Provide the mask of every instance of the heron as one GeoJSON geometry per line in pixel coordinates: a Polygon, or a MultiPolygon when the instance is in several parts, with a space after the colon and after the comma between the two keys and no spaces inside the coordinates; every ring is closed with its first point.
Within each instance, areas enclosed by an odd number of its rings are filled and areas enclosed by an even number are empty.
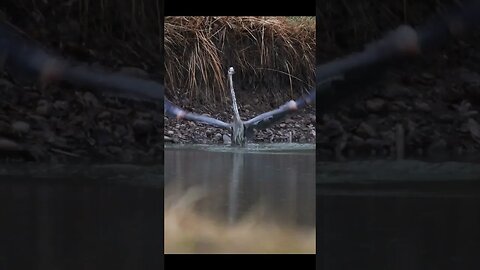
{"type": "Polygon", "coordinates": [[[232,103],[233,119],[232,123],[227,123],[218,119],[203,115],[198,114],[184,110],[170,102],[166,98],[165,102],[164,111],[166,116],[178,119],[183,119],[198,122],[220,128],[226,129],[230,131],[232,146],[244,146],[253,133],[253,129],[263,129],[271,125],[280,120],[289,114],[293,113],[304,107],[308,104],[313,104],[316,100],[316,90],[314,89],[296,100],[290,100],[276,109],[258,115],[246,121],[242,121],[239,112],[234,89],[232,76],[235,72],[233,67],[228,68],[228,79],[232,103]]]}
{"type": "Polygon", "coordinates": [[[151,102],[163,102],[165,115],[179,119],[184,119],[208,124],[216,127],[230,130],[233,145],[244,146],[247,140],[248,135],[253,133],[252,129],[265,128],[274,122],[306,105],[315,101],[315,90],[295,101],[290,101],[275,110],[264,113],[246,121],[242,121],[239,113],[234,90],[232,77],[235,71],[232,66],[228,71],[228,77],[232,99],[233,114],[233,123],[226,123],[217,119],[183,110],[164,97],[164,85],[160,82],[133,77],[121,73],[109,72],[102,68],[93,69],[83,65],[74,65],[61,57],[47,51],[34,41],[30,39],[17,28],[5,22],[0,22],[0,66],[5,66],[11,70],[35,79],[45,86],[53,82],[62,81],[93,90],[104,94],[151,102]]]}

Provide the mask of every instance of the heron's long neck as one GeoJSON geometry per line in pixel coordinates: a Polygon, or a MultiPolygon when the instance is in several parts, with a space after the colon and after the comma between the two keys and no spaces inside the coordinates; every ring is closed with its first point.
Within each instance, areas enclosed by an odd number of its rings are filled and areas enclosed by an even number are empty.
{"type": "Polygon", "coordinates": [[[241,121],[241,119],[239,113],[237,104],[234,90],[233,86],[232,73],[229,73],[229,77],[230,87],[232,98],[233,108],[235,120],[240,121],[241,121]]]}

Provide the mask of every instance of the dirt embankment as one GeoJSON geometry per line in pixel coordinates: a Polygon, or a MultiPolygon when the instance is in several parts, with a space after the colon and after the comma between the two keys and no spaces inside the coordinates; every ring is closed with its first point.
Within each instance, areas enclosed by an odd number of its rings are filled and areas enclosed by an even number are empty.
{"type": "MultiPolygon", "coordinates": [[[[420,59],[410,61],[390,70],[377,84],[358,87],[355,92],[360,93],[349,100],[340,101],[335,110],[320,116],[317,122],[317,160],[340,160],[374,158],[389,158],[394,159],[398,157],[434,160],[480,160],[480,116],[478,112],[480,108],[480,35],[473,33],[459,40],[452,40],[442,48],[432,51],[426,51],[420,59]]],[[[338,1],[325,1],[316,9],[319,16],[319,42],[317,57],[319,64],[361,49],[365,44],[404,23],[415,26],[427,21],[434,14],[447,11],[452,1],[422,1],[417,3],[387,2],[370,5],[372,1],[365,0],[348,6],[338,1]],[[352,18],[346,21],[338,18],[352,18]]]]}
{"type": "MultiPolygon", "coordinates": [[[[298,97],[314,87],[314,54],[316,45],[315,24],[315,17],[167,17],[165,21],[165,56],[167,97],[180,106],[191,111],[212,116],[227,122],[232,121],[232,108],[229,87],[227,80],[227,70],[231,65],[236,69],[233,79],[241,117],[246,120],[259,114],[276,108],[288,101],[298,97]]],[[[256,142],[304,142],[313,143],[315,139],[315,107],[311,106],[265,130],[258,131],[252,139],[256,142]]],[[[223,143],[228,140],[229,132],[194,122],[165,119],[165,135],[175,142],[190,143],[223,143]]]]}

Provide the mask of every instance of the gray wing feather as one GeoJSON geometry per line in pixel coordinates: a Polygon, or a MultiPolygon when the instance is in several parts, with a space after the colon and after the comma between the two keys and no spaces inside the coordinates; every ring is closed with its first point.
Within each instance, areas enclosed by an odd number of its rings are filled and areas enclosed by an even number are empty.
{"type": "Polygon", "coordinates": [[[202,123],[211,125],[217,127],[226,129],[230,129],[231,125],[220,120],[210,117],[186,111],[175,105],[167,99],[164,99],[164,111],[165,115],[172,118],[183,119],[189,120],[202,123]]]}
{"type": "Polygon", "coordinates": [[[292,100],[284,104],[278,108],[274,110],[261,114],[249,120],[244,122],[247,129],[255,128],[256,129],[260,129],[265,128],[274,123],[280,120],[289,114],[296,112],[300,109],[304,107],[308,104],[315,103],[316,99],[316,90],[312,90],[309,94],[305,95],[294,101],[292,100]]]}

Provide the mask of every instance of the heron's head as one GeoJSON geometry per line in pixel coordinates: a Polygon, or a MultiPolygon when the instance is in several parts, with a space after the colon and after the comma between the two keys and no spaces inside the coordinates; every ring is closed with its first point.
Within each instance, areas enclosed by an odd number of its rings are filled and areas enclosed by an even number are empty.
{"type": "Polygon", "coordinates": [[[246,138],[245,127],[242,121],[234,121],[232,125],[231,134],[231,141],[232,145],[244,146],[246,142],[246,138]]]}

